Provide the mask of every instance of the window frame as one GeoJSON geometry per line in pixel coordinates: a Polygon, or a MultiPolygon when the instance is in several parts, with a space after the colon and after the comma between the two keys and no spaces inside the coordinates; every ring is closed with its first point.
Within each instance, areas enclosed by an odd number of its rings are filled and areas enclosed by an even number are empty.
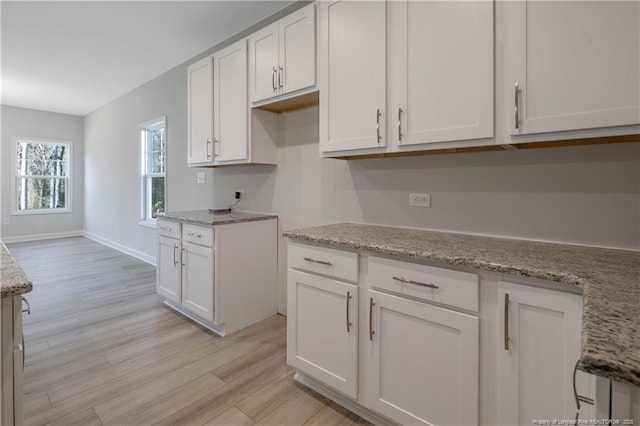
{"type": "MultiPolygon", "coordinates": [[[[65,140],[46,139],[29,137],[12,137],[12,175],[11,190],[12,204],[11,215],[15,216],[49,214],[61,214],[73,212],[73,141],[65,140]],[[18,190],[17,186],[20,178],[24,177],[28,179],[30,176],[23,175],[18,176],[18,168],[17,147],[19,143],[47,144],[52,145],[64,145],[68,154],[66,158],[67,174],[62,178],[66,178],[65,207],[63,208],[33,209],[28,209],[22,210],[18,209],[18,190]]],[[[38,178],[35,175],[30,177],[38,178]]]]}
{"type": "Polygon", "coordinates": [[[164,207],[166,213],[167,207],[167,143],[168,139],[167,122],[166,116],[162,116],[155,119],[144,122],[139,125],[140,133],[140,148],[139,152],[140,166],[140,225],[156,229],[157,225],[157,219],[150,216],[151,178],[158,177],[164,177],[164,207]],[[164,173],[154,173],[150,172],[149,167],[151,163],[150,154],[151,156],[150,143],[148,136],[149,130],[154,130],[160,128],[164,128],[165,135],[164,158],[164,173]]]}

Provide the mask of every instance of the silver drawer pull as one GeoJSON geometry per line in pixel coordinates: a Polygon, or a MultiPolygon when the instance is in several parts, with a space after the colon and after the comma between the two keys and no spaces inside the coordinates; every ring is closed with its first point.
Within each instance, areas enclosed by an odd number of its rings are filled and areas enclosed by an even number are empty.
{"type": "Polygon", "coordinates": [[[439,286],[433,284],[427,283],[423,283],[407,279],[403,277],[401,277],[393,276],[393,280],[399,281],[399,282],[422,286],[434,289],[439,289],[439,286]]]}
{"type": "Polygon", "coordinates": [[[172,228],[168,227],[166,227],[160,226],[159,228],[160,230],[169,231],[167,232],[172,231],[172,228]]]}
{"type": "Polygon", "coordinates": [[[319,260],[308,257],[303,257],[304,260],[310,262],[324,265],[329,266],[333,265],[332,264],[331,262],[319,260]]]}
{"type": "Polygon", "coordinates": [[[197,234],[192,232],[188,232],[187,235],[192,237],[201,238],[204,236],[201,234],[197,234]]]}

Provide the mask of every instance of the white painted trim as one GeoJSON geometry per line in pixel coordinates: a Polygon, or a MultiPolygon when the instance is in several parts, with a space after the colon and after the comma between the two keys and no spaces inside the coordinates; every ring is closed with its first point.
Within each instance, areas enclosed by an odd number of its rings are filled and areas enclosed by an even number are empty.
{"type": "Polygon", "coordinates": [[[222,337],[224,337],[226,333],[225,324],[219,325],[205,320],[199,317],[183,307],[176,304],[169,300],[165,299],[163,303],[164,305],[186,317],[200,325],[217,334],[222,337]]]}
{"type": "Polygon", "coordinates": [[[151,265],[156,266],[156,258],[147,254],[123,245],[95,234],[90,233],[85,231],[82,235],[87,238],[112,248],[143,261],[151,265]]]}
{"type": "Polygon", "coordinates": [[[69,231],[65,232],[40,234],[23,235],[11,237],[3,237],[1,241],[8,244],[15,243],[33,241],[45,240],[62,238],[75,237],[79,237],[84,236],[83,231],[69,231]]]}

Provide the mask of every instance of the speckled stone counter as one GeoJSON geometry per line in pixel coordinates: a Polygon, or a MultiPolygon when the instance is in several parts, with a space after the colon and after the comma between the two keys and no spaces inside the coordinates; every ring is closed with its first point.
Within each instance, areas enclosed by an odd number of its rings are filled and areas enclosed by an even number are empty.
{"type": "Polygon", "coordinates": [[[226,214],[213,214],[208,212],[208,210],[196,210],[192,211],[188,211],[168,212],[159,216],[160,219],[165,219],[201,225],[211,226],[235,223],[255,221],[273,219],[277,218],[277,215],[263,214],[257,213],[233,211],[226,214]]]}
{"type": "Polygon", "coordinates": [[[0,248],[1,252],[0,257],[1,266],[0,275],[0,296],[3,298],[24,294],[32,291],[32,283],[24,273],[10,254],[4,244],[0,244],[0,248]]]}
{"type": "Polygon", "coordinates": [[[442,264],[469,267],[491,272],[529,277],[575,285],[583,288],[583,317],[581,369],[589,373],[640,386],[640,252],[528,241],[369,225],[343,223],[283,232],[284,237],[347,249],[351,249],[442,264]]]}

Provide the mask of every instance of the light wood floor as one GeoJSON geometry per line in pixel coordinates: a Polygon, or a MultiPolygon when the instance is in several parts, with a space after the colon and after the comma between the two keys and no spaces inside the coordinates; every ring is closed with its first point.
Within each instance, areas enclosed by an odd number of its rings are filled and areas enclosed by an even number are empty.
{"type": "Polygon", "coordinates": [[[291,369],[285,364],[286,318],[277,316],[223,338],[207,331],[164,307],[155,292],[155,267],[84,238],[62,239],[9,245],[9,249],[33,282],[34,291],[26,295],[31,305],[31,315],[25,316],[24,327],[26,354],[25,377],[25,421],[29,424],[90,425],[113,424],[130,425],[167,424],[250,425],[254,424],[293,425],[345,425],[366,422],[332,402],[294,382],[291,369]]]}

